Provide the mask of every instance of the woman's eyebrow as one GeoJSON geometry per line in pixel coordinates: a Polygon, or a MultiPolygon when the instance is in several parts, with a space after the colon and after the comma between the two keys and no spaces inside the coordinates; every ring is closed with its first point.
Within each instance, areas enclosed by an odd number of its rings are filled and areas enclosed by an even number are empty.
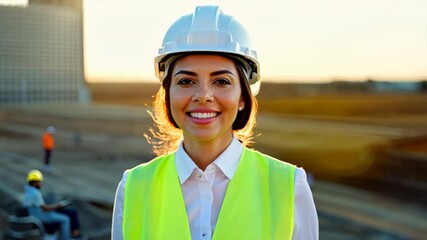
{"type": "Polygon", "coordinates": [[[180,74],[184,74],[192,76],[196,76],[198,75],[194,72],[186,70],[180,70],[173,75],[175,76],[180,74]]]}
{"type": "MultiPolygon", "coordinates": [[[[209,74],[210,76],[214,76],[224,74],[229,74],[234,75],[233,72],[232,72],[228,70],[218,70],[220,71],[216,71],[209,74]]],[[[180,70],[173,75],[175,76],[181,74],[183,74],[193,76],[197,76],[197,73],[191,71],[185,70],[180,70]]]]}
{"type": "Polygon", "coordinates": [[[212,76],[224,74],[229,74],[234,75],[231,71],[227,70],[221,70],[217,71],[210,73],[210,76],[212,76]]]}

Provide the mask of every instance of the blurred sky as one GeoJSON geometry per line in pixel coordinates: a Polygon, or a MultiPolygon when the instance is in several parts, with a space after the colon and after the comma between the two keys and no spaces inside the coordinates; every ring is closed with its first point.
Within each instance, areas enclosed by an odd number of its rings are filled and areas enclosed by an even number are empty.
{"type": "MultiPolygon", "coordinates": [[[[181,15],[191,13],[197,5],[211,4],[221,6],[224,12],[234,16],[248,28],[256,47],[261,64],[262,79],[295,81],[364,80],[370,78],[380,80],[427,80],[427,1],[423,0],[247,0],[200,1],[192,0],[181,1],[171,0],[156,1],[130,0],[84,0],[85,36],[85,58],[86,76],[89,81],[102,80],[148,80],[155,81],[153,60],[162,41],[163,35],[171,24],[181,15]]],[[[0,0],[12,2],[22,0],[0,0]]]]}

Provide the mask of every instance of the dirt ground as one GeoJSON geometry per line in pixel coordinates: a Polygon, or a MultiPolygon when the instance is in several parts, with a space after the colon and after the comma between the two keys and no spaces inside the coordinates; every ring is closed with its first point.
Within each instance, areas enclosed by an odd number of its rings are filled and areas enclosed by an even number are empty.
{"type": "Polygon", "coordinates": [[[26,173],[31,169],[41,169],[46,177],[41,191],[46,195],[54,194],[61,198],[70,197],[74,199],[73,205],[80,210],[83,232],[92,239],[109,239],[111,220],[112,207],[114,199],[115,189],[121,178],[123,171],[153,157],[150,153],[150,147],[142,136],[138,136],[140,129],[132,128],[132,118],[141,127],[146,126],[143,122],[147,117],[145,112],[131,112],[125,108],[118,107],[59,105],[61,106],[34,106],[22,109],[2,109],[0,116],[0,176],[6,176],[6,183],[0,186],[2,210],[1,212],[0,231],[6,231],[8,227],[5,219],[18,206],[18,202],[24,186],[26,173]],[[46,125],[54,125],[57,130],[55,135],[56,147],[53,153],[52,162],[52,171],[47,172],[42,170],[43,162],[43,153],[41,147],[41,135],[46,125]]]}
{"type": "MultiPolygon", "coordinates": [[[[47,195],[54,193],[58,198],[70,197],[74,198],[74,205],[81,215],[82,230],[89,239],[109,239],[112,208],[116,187],[124,170],[153,158],[150,148],[142,135],[150,126],[150,118],[143,107],[135,107],[99,104],[80,105],[58,104],[56,105],[40,105],[0,109],[0,175],[5,177],[6,184],[0,184],[0,231],[5,232],[8,228],[6,218],[18,205],[27,172],[34,168],[42,169],[42,154],[40,138],[47,125],[54,125],[57,130],[55,136],[57,146],[53,154],[52,171],[44,172],[46,177],[42,191],[47,195]]],[[[387,192],[376,194],[374,189],[362,189],[367,186],[349,187],[336,182],[324,181],[316,173],[312,188],[319,216],[321,239],[423,239],[427,234],[424,221],[427,217],[427,210],[425,206],[425,185],[420,186],[418,191],[411,192],[399,187],[400,194],[407,195],[404,201],[387,192]]],[[[332,146],[348,155],[356,167],[358,161],[350,153],[368,144],[379,143],[391,138],[408,134],[408,131],[391,128],[383,128],[355,125],[350,128],[345,124],[339,124],[321,120],[295,118],[271,115],[261,115],[259,119],[259,129],[265,133],[258,138],[257,148],[272,154],[281,154],[284,150],[293,160],[301,149],[308,149],[322,143],[320,136],[328,137],[332,133],[336,141],[347,141],[345,145],[332,146]],[[279,143],[286,143],[287,147],[283,148],[279,143]],[[275,132],[269,129],[284,129],[275,132]],[[356,140],[348,141],[349,137],[356,140]]],[[[316,164],[305,161],[312,155],[308,154],[297,164],[315,172],[328,167],[317,168],[323,159],[317,157],[316,164]]],[[[338,164],[339,170],[345,172],[344,167],[355,169],[351,164],[338,164]]],[[[332,155],[324,153],[325,158],[332,155]]]]}

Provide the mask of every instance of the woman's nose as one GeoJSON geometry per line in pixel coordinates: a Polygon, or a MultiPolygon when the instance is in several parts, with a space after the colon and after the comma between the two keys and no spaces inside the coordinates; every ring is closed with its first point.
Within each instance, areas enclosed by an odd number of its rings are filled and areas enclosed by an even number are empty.
{"type": "Polygon", "coordinates": [[[205,84],[200,84],[196,89],[195,87],[195,91],[193,95],[193,99],[191,99],[195,102],[203,103],[208,102],[212,102],[214,98],[213,99],[213,94],[209,86],[203,85],[205,84]]]}

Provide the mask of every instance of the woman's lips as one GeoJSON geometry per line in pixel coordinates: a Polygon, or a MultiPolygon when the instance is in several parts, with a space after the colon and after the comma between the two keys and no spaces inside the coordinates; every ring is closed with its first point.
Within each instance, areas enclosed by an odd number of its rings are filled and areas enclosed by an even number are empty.
{"type": "Polygon", "coordinates": [[[220,112],[212,111],[189,111],[191,112],[187,112],[187,114],[194,123],[199,124],[207,124],[211,123],[221,114],[220,112]]]}

